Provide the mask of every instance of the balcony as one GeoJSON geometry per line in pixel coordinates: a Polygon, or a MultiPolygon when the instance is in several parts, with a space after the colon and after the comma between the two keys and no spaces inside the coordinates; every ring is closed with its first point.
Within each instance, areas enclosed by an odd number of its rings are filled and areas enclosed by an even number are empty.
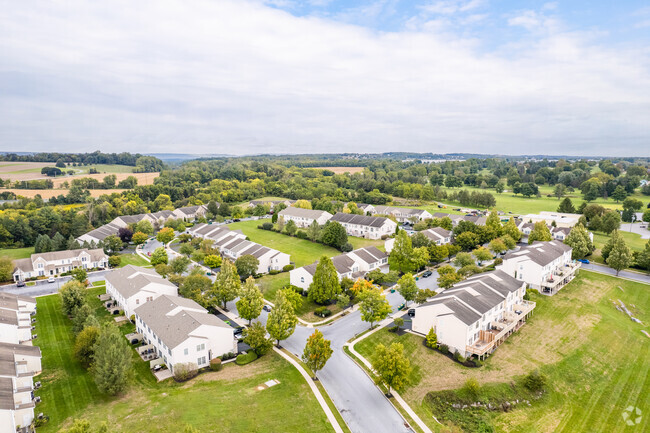
{"type": "Polygon", "coordinates": [[[542,294],[553,295],[556,293],[573,279],[577,270],[581,267],[581,262],[574,262],[554,269],[552,273],[544,279],[540,285],[542,294]]]}

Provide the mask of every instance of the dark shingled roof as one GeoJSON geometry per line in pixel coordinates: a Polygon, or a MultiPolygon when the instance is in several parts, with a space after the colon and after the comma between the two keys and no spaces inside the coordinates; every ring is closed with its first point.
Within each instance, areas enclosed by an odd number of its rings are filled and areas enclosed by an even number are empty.
{"type": "Polygon", "coordinates": [[[545,266],[561,256],[566,252],[571,250],[571,247],[562,242],[556,241],[544,242],[538,241],[530,245],[524,246],[519,250],[514,252],[510,252],[505,255],[503,259],[505,261],[510,259],[519,260],[529,259],[541,266],[545,266]]]}
{"type": "Polygon", "coordinates": [[[389,218],[381,217],[367,216],[352,214],[348,214],[339,212],[334,215],[329,221],[336,221],[340,223],[345,223],[368,226],[373,227],[381,227],[389,218]]]}

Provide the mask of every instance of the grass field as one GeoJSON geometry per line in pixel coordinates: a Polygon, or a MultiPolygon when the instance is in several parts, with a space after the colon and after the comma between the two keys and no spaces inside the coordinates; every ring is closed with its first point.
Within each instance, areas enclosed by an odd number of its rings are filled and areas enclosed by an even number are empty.
{"type": "MultiPolygon", "coordinates": [[[[108,421],[111,428],[121,431],[156,432],[179,432],[189,423],[201,432],[216,431],[244,431],[267,432],[287,431],[306,432],[328,432],[333,430],[301,375],[288,363],[272,352],[243,368],[229,363],[222,371],[203,374],[189,382],[178,384],[171,380],[158,384],[148,369],[148,364],[140,360],[133,350],[134,374],[131,387],[125,395],[114,397],[103,396],[97,389],[90,375],[72,356],[73,336],[69,319],[62,314],[60,298],[57,294],[38,298],[37,331],[39,336],[36,341],[43,353],[43,373],[38,377],[43,387],[36,393],[43,398],[36,411],[50,415],[50,422],[37,431],[48,433],[69,425],[73,418],[86,418],[93,422],[108,421]],[[276,379],[281,383],[269,389],[257,390],[258,386],[271,379],[276,379]]],[[[103,292],[104,288],[93,288],[88,291],[89,301],[103,321],[110,321],[111,317],[102,307],[96,295],[103,292]]],[[[122,333],[132,332],[133,324],[121,325],[122,333]]]]}
{"type": "Polygon", "coordinates": [[[15,260],[16,259],[29,258],[34,252],[34,247],[26,247],[24,248],[0,249],[0,257],[5,256],[15,260]]]}
{"type": "Polygon", "coordinates": [[[650,286],[582,270],[580,275],[554,297],[535,296],[537,307],[529,322],[510,338],[478,369],[465,368],[443,356],[424,347],[421,338],[410,334],[399,336],[383,330],[356,345],[358,351],[368,358],[377,343],[402,342],[413,366],[412,384],[401,394],[435,432],[462,431],[448,423],[442,428],[431,417],[431,406],[424,400],[428,392],[433,396],[460,388],[468,378],[476,378],[481,386],[480,399],[494,401],[504,395],[516,395],[510,383],[537,368],[549,378],[546,395],[540,400],[533,402],[531,407],[521,406],[510,412],[460,411],[449,408],[447,413],[432,413],[445,421],[454,417],[463,420],[477,413],[492,424],[497,432],[640,432],[650,430],[650,418],[646,416],[635,427],[627,427],[621,415],[629,405],[641,408],[645,413],[650,406],[650,348],[648,338],[641,332],[646,326],[635,323],[612,305],[614,300],[622,300],[644,324],[650,322],[650,286]]]}
{"type": "Polygon", "coordinates": [[[120,254],[121,260],[119,267],[123,267],[129,265],[148,267],[152,264],[137,254],[133,253],[131,254],[120,254]]]}
{"type": "MultiPolygon", "coordinates": [[[[628,247],[633,251],[642,251],[649,239],[642,239],[640,235],[632,232],[622,231],[621,229],[620,233],[628,247]]],[[[594,236],[593,243],[596,248],[594,252],[588,259],[600,263],[604,263],[601,254],[601,250],[605,244],[610,240],[610,236],[600,232],[593,232],[594,236]]]]}

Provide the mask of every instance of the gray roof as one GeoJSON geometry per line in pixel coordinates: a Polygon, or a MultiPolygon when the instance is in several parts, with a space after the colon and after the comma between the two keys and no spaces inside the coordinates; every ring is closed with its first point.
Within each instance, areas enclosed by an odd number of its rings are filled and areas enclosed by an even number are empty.
{"type": "Polygon", "coordinates": [[[169,281],[163,278],[155,270],[130,265],[111,271],[106,276],[106,281],[110,283],[123,296],[127,299],[134,295],[148,285],[153,283],[176,289],[175,285],[169,281]]]}
{"type": "Polygon", "coordinates": [[[517,251],[507,253],[503,259],[504,261],[512,259],[517,261],[525,259],[529,259],[541,266],[545,266],[560,257],[566,252],[572,249],[570,246],[558,241],[544,242],[538,241],[530,245],[522,247],[517,251]]]}
{"type": "Polygon", "coordinates": [[[96,239],[102,240],[111,235],[117,234],[120,228],[120,227],[112,222],[101,226],[96,229],[92,230],[85,234],[96,239]]]}
{"type": "Polygon", "coordinates": [[[178,208],[177,210],[178,210],[187,215],[192,215],[196,213],[199,209],[203,208],[203,205],[197,205],[195,206],[191,206],[178,208]]]}
{"type": "MultiPolygon", "coordinates": [[[[17,377],[17,371],[16,367],[15,358],[13,352],[0,352],[0,376],[6,376],[17,377]]],[[[13,392],[13,386],[12,389],[13,392]]]]}
{"type": "Polygon", "coordinates": [[[414,216],[422,214],[427,211],[423,209],[407,208],[395,207],[382,205],[374,206],[375,212],[381,214],[391,214],[396,213],[414,215],[414,216]]]}
{"type": "Polygon", "coordinates": [[[137,308],[135,312],[141,319],[161,340],[166,346],[172,349],[185,341],[194,330],[203,325],[214,326],[232,329],[229,325],[217,317],[209,313],[197,303],[189,299],[179,297],[163,295],[137,308]],[[179,311],[172,315],[172,311],[180,307],[179,311]]]}
{"type": "Polygon", "coordinates": [[[331,213],[321,210],[316,210],[299,208],[291,206],[286,208],[279,212],[278,216],[282,216],[286,215],[289,216],[307,218],[311,219],[315,219],[319,218],[324,215],[331,217],[331,213]]]}
{"type": "Polygon", "coordinates": [[[0,292],[0,308],[10,308],[18,311],[18,300],[25,302],[34,303],[35,305],[36,301],[35,298],[27,296],[8,293],[4,292],[0,292]]]}
{"type": "Polygon", "coordinates": [[[17,310],[9,309],[0,309],[0,323],[8,324],[18,326],[19,324],[18,317],[16,311],[17,310]]]}
{"type": "Polygon", "coordinates": [[[41,357],[41,349],[37,346],[31,346],[23,344],[16,344],[0,342],[0,353],[9,353],[28,356],[34,356],[41,357]]]}
{"type": "Polygon", "coordinates": [[[83,248],[81,249],[67,250],[50,252],[33,254],[31,256],[31,260],[34,261],[40,258],[48,262],[52,261],[75,258],[79,256],[82,252],[86,252],[91,256],[91,260],[95,261],[102,258],[107,257],[102,248],[90,249],[83,248]]]}
{"type": "Polygon", "coordinates": [[[372,264],[370,263],[375,263],[389,256],[386,253],[373,246],[367,247],[358,249],[351,252],[367,263],[372,264]]]}
{"type": "Polygon", "coordinates": [[[367,216],[352,214],[348,214],[340,212],[334,215],[329,221],[336,221],[340,223],[346,223],[366,226],[375,227],[381,227],[387,221],[389,221],[388,218],[382,217],[367,216]]]}
{"type": "Polygon", "coordinates": [[[126,223],[126,224],[130,224],[139,222],[147,217],[151,217],[150,216],[149,214],[137,214],[135,215],[125,215],[119,216],[115,219],[119,219],[126,223]]]}
{"type": "Polygon", "coordinates": [[[15,410],[14,394],[13,389],[13,380],[8,377],[0,377],[0,410],[15,410]]]}
{"type": "Polygon", "coordinates": [[[434,241],[442,240],[446,238],[451,238],[452,232],[443,228],[439,227],[435,227],[419,232],[421,233],[431,240],[434,241]]]}
{"type": "Polygon", "coordinates": [[[174,215],[173,211],[167,210],[163,210],[153,213],[148,214],[155,219],[167,219],[171,217],[174,215]]]}
{"type": "MultiPolygon", "coordinates": [[[[352,267],[356,262],[346,254],[342,254],[332,258],[332,261],[336,269],[339,274],[344,274],[350,272],[352,269],[352,267]]],[[[304,269],[312,275],[314,275],[319,262],[315,262],[311,264],[304,266],[304,269]]]]}
{"type": "MultiPolygon", "coordinates": [[[[448,217],[453,220],[452,217],[456,217],[460,217],[460,215],[445,213],[440,212],[436,212],[431,215],[435,218],[443,218],[448,217]]],[[[457,219],[459,218],[455,218],[457,219]]]]}

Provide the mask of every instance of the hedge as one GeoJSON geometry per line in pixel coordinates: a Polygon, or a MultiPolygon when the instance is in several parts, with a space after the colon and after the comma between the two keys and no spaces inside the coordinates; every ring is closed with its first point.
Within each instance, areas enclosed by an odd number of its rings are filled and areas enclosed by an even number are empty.
{"type": "Polygon", "coordinates": [[[258,358],[257,354],[253,351],[251,351],[246,354],[241,354],[237,356],[235,363],[238,365],[245,365],[251,362],[252,362],[258,358]]]}

